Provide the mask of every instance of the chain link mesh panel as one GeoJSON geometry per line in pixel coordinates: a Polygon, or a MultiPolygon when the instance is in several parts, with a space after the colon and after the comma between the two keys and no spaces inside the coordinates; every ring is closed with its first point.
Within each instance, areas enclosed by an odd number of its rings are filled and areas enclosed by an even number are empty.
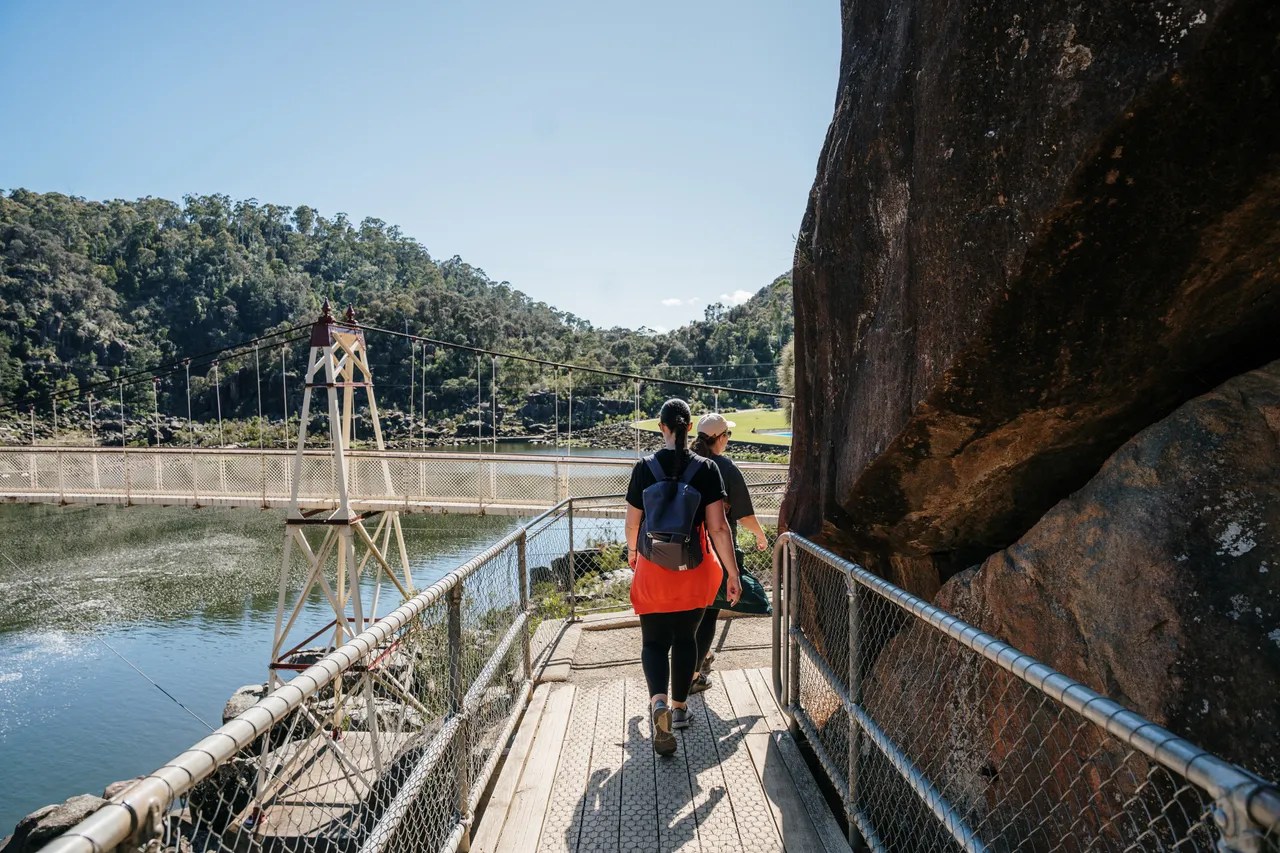
{"type": "Polygon", "coordinates": [[[162,850],[184,853],[219,851],[413,851],[454,849],[469,829],[469,821],[531,691],[530,643],[538,634],[526,595],[525,530],[508,536],[338,649],[303,649],[287,662],[310,666],[222,728],[139,783],[48,848],[70,850],[92,838],[94,849],[109,849],[124,843],[135,814],[145,815],[154,803],[162,850]]]}
{"type": "Polygon", "coordinates": [[[1274,792],[1274,788],[1203,752],[973,628],[798,537],[791,537],[788,613],[788,700],[793,714],[844,803],[848,817],[872,850],[897,851],[1277,851],[1277,812],[1262,822],[1240,818],[1248,811],[1225,795],[1234,784],[1274,792]],[[1203,756],[1230,785],[1193,777],[1173,756],[1203,756]],[[1101,702],[1115,708],[1102,722],[1083,713],[1101,702]],[[1154,731],[1162,734],[1159,748],[1139,749],[1154,731]]]}

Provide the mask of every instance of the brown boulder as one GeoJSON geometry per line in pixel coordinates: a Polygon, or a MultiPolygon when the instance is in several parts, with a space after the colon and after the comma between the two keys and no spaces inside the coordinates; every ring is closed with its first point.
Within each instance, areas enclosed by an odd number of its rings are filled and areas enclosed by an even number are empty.
{"type": "Polygon", "coordinates": [[[62,803],[45,806],[22,819],[16,827],[13,834],[0,849],[0,853],[34,853],[49,841],[77,824],[106,804],[107,800],[88,794],[71,797],[62,803]]]}
{"type": "Polygon", "coordinates": [[[836,110],[819,164],[795,257],[796,393],[791,484],[783,520],[918,591],[1009,545],[1060,499],[1084,484],[1123,442],[1182,403],[1227,379],[1280,357],[1280,57],[1280,7],[1271,0],[1215,0],[1154,5],[1123,0],[979,3],[873,0],[843,6],[844,46],[836,110]],[[890,556],[921,561],[890,566],[890,556]]]}
{"type": "MultiPolygon", "coordinates": [[[[1210,751],[1269,779],[1280,777],[1280,406],[1280,361],[1239,377],[1186,404],[1124,445],[1083,489],[1057,505],[1017,543],[946,583],[937,597],[937,605],[1210,751]]],[[[1069,714],[1063,716],[1001,670],[918,625],[895,636],[877,661],[866,688],[865,707],[975,820],[991,820],[996,804],[1036,812],[1037,798],[1074,791],[1079,801],[1123,803],[1147,773],[1147,765],[1069,714]]],[[[1086,816],[1093,832],[1128,832],[1100,805],[1086,816]]]]}

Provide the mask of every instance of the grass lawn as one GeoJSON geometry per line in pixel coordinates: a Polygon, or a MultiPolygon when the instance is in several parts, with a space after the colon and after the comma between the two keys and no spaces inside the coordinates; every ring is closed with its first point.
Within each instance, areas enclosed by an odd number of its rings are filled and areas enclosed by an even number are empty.
{"type": "MultiPolygon", "coordinates": [[[[732,428],[733,436],[730,441],[732,445],[740,440],[789,448],[791,441],[789,436],[752,433],[752,430],[769,429],[788,430],[788,426],[782,409],[752,409],[721,413],[730,421],[737,425],[732,428]]],[[[657,419],[640,422],[639,427],[644,430],[652,432],[659,432],[657,419]]]]}

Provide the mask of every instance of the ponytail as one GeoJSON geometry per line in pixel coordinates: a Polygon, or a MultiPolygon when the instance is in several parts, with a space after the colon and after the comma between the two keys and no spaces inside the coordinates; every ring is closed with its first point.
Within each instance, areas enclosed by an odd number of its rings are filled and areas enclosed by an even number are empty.
{"type": "Polygon", "coordinates": [[[714,455],[711,446],[712,438],[703,433],[699,432],[695,441],[693,449],[697,455],[709,458],[714,455]]]}
{"type": "Polygon", "coordinates": [[[688,421],[682,425],[673,428],[675,446],[677,451],[683,454],[688,451],[688,421]]]}

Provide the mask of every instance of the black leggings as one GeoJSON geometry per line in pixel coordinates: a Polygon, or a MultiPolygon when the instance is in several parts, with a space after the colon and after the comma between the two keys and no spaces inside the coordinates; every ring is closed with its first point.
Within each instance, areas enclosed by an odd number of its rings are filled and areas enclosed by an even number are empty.
{"type": "Polygon", "coordinates": [[[718,616],[721,610],[710,608],[706,609],[696,632],[696,638],[698,650],[698,667],[700,668],[711,648],[714,638],[718,616]]]}
{"type": "Polygon", "coordinates": [[[699,664],[696,634],[704,608],[678,612],[643,614],[639,616],[643,642],[641,660],[650,696],[669,693],[672,701],[683,703],[687,698],[692,681],[699,664]]]}

